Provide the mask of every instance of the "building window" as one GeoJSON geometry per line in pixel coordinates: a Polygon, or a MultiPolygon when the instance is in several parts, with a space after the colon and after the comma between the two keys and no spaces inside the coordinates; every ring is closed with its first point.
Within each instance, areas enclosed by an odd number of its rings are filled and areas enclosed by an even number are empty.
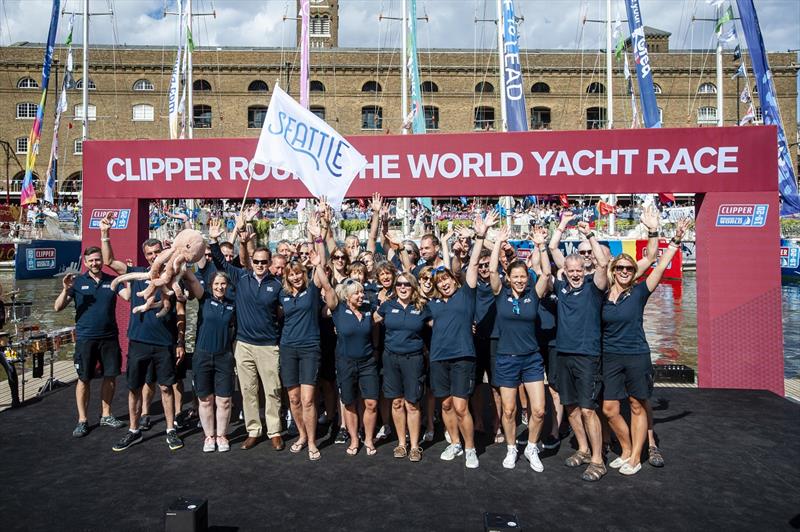
{"type": "Polygon", "coordinates": [[[330,19],[328,15],[316,15],[310,18],[310,35],[316,37],[325,37],[330,36],[330,19]]]}
{"type": "Polygon", "coordinates": [[[663,109],[660,107],[658,107],[659,121],[663,126],[663,109]]]}
{"type": "Polygon", "coordinates": [[[439,91],[437,84],[431,81],[426,81],[421,84],[421,91],[424,93],[435,93],[439,91]]]}
{"type": "Polygon", "coordinates": [[[326,90],[325,86],[324,85],[321,81],[316,80],[312,80],[309,85],[310,92],[325,92],[326,90]]]}
{"type": "Polygon", "coordinates": [[[604,84],[597,82],[593,82],[586,88],[586,93],[591,94],[605,94],[606,90],[604,84]]]}
{"type": "Polygon", "coordinates": [[[193,91],[212,91],[211,84],[206,80],[202,79],[198,79],[193,82],[193,91]]]}
{"type": "Polygon", "coordinates": [[[763,123],[763,117],[762,110],[761,106],[757,106],[756,108],[755,106],[755,122],[760,124],[763,123]]]}
{"type": "Polygon", "coordinates": [[[492,84],[488,82],[479,82],[475,87],[475,93],[482,94],[487,93],[494,93],[494,88],[492,84]]]}
{"type": "Polygon", "coordinates": [[[66,178],[61,185],[60,189],[62,193],[76,193],[81,192],[82,188],[82,172],[75,172],[66,178]]]}
{"type": "Polygon", "coordinates": [[[551,110],[547,107],[535,107],[531,109],[531,129],[550,129],[551,125],[551,110]]]}
{"type": "Polygon", "coordinates": [[[211,106],[207,105],[194,105],[193,109],[194,129],[204,129],[212,127],[212,113],[211,106]]]}
{"type": "Polygon", "coordinates": [[[154,86],[152,82],[146,79],[140,79],[135,82],[133,86],[133,91],[154,91],[154,86]]]}
{"type": "MultiPolygon", "coordinates": [[[[88,82],[88,90],[95,90],[96,86],[93,80],[90,78],[88,82]]],[[[83,87],[83,79],[80,79],[76,82],[75,87],[77,89],[82,89],[83,87]]]]}
{"type": "Polygon", "coordinates": [[[548,84],[543,82],[538,82],[532,85],[531,92],[534,93],[550,93],[550,88],[548,84]]]}
{"type": "Polygon", "coordinates": [[[259,129],[263,127],[268,108],[265,106],[259,106],[257,105],[248,107],[248,128],[255,128],[259,129]]]}
{"type": "MultiPolygon", "coordinates": [[[[82,121],[84,116],[83,113],[83,105],[75,105],[74,108],[74,118],[78,121],[82,121]]],[[[92,104],[88,104],[88,121],[96,121],[96,106],[92,104]]]]}
{"type": "Polygon", "coordinates": [[[474,130],[491,130],[495,128],[494,121],[495,123],[495,112],[493,107],[483,106],[475,107],[474,114],[474,130]]]}
{"type": "Polygon", "coordinates": [[[698,125],[715,125],[717,122],[717,111],[716,107],[708,106],[698,108],[697,115],[697,121],[698,125]]]}
{"type": "Polygon", "coordinates": [[[32,78],[26,77],[19,80],[17,84],[17,88],[22,89],[34,89],[39,87],[38,82],[32,78]]]}
{"type": "Polygon", "coordinates": [[[154,106],[147,104],[138,104],[133,106],[132,111],[132,121],[154,121],[154,106]]]}
{"type": "Polygon", "coordinates": [[[658,83],[654,83],[653,86],[655,95],[656,94],[660,94],[662,93],[662,89],[660,85],[658,83]]]}
{"type": "Polygon", "coordinates": [[[366,106],[362,107],[361,114],[362,122],[361,129],[370,130],[377,130],[382,129],[382,108],[378,106],[366,106]]]}
{"type": "Polygon", "coordinates": [[[32,119],[36,117],[37,107],[36,103],[18,103],[16,107],[16,119],[32,119]]]}
{"type": "Polygon", "coordinates": [[[16,154],[28,154],[28,141],[29,141],[28,137],[20,137],[16,139],[16,154]]]}
{"type": "Polygon", "coordinates": [[[253,80],[248,86],[248,92],[268,92],[268,85],[265,81],[261,80],[253,80]]]}
{"type": "Polygon", "coordinates": [[[438,107],[432,106],[424,106],[424,110],[425,126],[426,130],[439,130],[439,111],[438,107]]]}
{"type": "Polygon", "coordinates": [[[321,106],[310,106],[310,111],[315,115],[322,120],[325,120],[326,112],[325,107],[321,106]]]}
{"type": "Polygon", "coordinates": [[[717,90],[716,86],[712,83],[707,82],[700,85],[698,89],[698,94],[716,94],[717,90]]]}
{"type": "Polygon", "coordinates": [[[607,126],[607,111],[605,107],[592,107],[587,109],[586,114],[586,129],[605,129],[607,126]]]}
{"type": "Polygon", "coordinates": [[[82,142],[84,142],[80,139],[76,139],[74,142],[74,150],[73,154],[76,155],[82,155],[82,142]]]}
{"type": "Polygon", "coordinates": [[[362,92],[379,92],[383,91],[381,86],[378,82],[374,81],[370,81],[365,83],[362,87],[362,92]]]}

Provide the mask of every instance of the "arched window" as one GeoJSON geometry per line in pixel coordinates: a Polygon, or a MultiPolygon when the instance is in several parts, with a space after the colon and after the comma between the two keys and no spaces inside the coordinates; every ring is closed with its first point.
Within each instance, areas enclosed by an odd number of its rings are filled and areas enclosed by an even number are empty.
{"type": "Polygon", "coordinates": [[[439,111],[438,107],[432,106],[424,106],[424,112],[425,126],[426,130],[439,130],[439,111]]]}
{"type": "Polygon", "coordinates": [[[330,19],[328,15],[323,15],[321,19],[321,23],[322,33],[324,35],[330,35],[330,19]]]}
{"type": "Polygon", "coordinates": [[[248,128],[262,128],[268,110],[267,106],[257,105],[248,107],[247,114],[248,128]]]}
{"type": "Polygon", "coordinates": [[[268,85],[265,81],[261,80],[253,80],[248,86],[247,90],[251,92],[268,92],[268,85]]]}
{"type": "Polygon", "coordinates": [[[421,83],[421,91],[424,93],[435,93],[439,91],[438,87],[436,83],[431,81],[426,81],[421,83]]]}
{"type": "Polygon", "coordinates": [[[494,88],[492,84],[488,82],[479,82],[475,87],[475,93],[483,94],[486,93],[494,93],[494,88]]]}
{"type": "MultiPolygon", "coordinates": [[[[91,78],[89,78],[88,85],[88,90],[95,90],[96,86],[94,82],[91,78]]],[[[77,89],[82,89],[83,87],[83,79],[80,79],[76,82],[75,87],[77,89]]]]}
{"type": "Polygon", "coordinates": [[[697,113],[697,121],[698,125],[716,125],[717,121],[717,108],[712,106],[699,107],[697,113]]]}
{"type": "Polygon", "coordinates": [[[495,111],[493,107],[483,106],[475,107],[474,114],[474,130],[491,130],[495,128],[495,111]]]}
{"type": "Polygon", "coordinates": [[[547,107],[535,107],[531,109],[531,129],[550,129],[551,125],[551,110],[547,107]]]}
{"type": "Polygon", "coordinates": [[[133,86],[133,91],[154,91],[154,86],[152,82],[147,79],[140,79],[135,82],[133,86]]]}
{"type": "Polygon", "coordinates": [[[361,116],[362,120],[361,129],[370,130],[377,130],[382,129],[382,108],[378,106],[363,106],[361,112],[361,116]]]}
{"type": "Polygon", "coordinates": [[[607,126],[607,111],[605,107],[592,107],[587,109],[586,114],[586,129],[605,129],[607,126]]]}
{"type": "Polygon", "coordinates": [[[34,89],[39,87],[38,82],[32,78],[28,77],[20,79],[17,84],[17,88],[24,89],[34,89]]]}
{"type": "Polygon", "coordinates": [[[37,108],[37,104],[33,103],[26,102],[24,103],[18,103],[16,106],[16,119],[34,119],[36,116],[37,108]]]}
{"type": "Polygon", "coordinates": [[[206,80],[202,79],[198,79],[193,82],[193,91],[212,91],[211,84],[206,80]]]}
{"type": "Polygon", "coordinates": [[[154,121],[154,106],[147,104],[137,104],[132,107],[132,121],[154,121]]]}
{"type": "Polygon", "coordinates": [[[531,89],[532,94],[533,93],[550,93],[550,88],[548,84],[543,82],[536,82],[538,83],[534,83],[531,89]]]}
{"type": "Polygon", "coordinates": [[[374,81],[367,81],[362,87],[362,92],[382,92],[382,87],[378,82],[374,81]]]}
{"type": "Polygon", "coordinates": [[[326,110],[324,106],[310,106],[310,111],[315,115],[322,120],[325,120],[326,114],[326,110]]]}
{"type": "Polygon", "coordinates": [[[16,139],[15,154],[28,154],[28,147],[29,137],[18,137],[16,139]]]}
{"type": "Polygon", "coordinates": [[[597,82],[593,82],[586,88],[586,93],[593,94],[605,94],[606,90],[604,84],[597,82]]]}
{"type": "MultiPolygon", "coordinates": [[[[80,104],[74,106],[74,117],[76,121],[82,121],[84,116],[83,113],[83,106],[80,104]]],[[[96,121],[96,106],[92,104],[88,104],[88,121],[96,121]]]]}
{"type": "Polygon", "coordinates": [[[316,15],[310,18],[310,22],[309,27],[311,36],[319,37],[324,36],[330,36],[330,18],[326,13],[325,15],[316,15]]]}
{"type": "Polygon", "coordinates": [[[309,85],[310,92],[325,92],[326,90],[325,86],[324,85],[321,81],[316,80],[312,80],[309,85]]]}
{"type": "Polygon", "coordinates": [[[82,188],[82,172],[79,171],[69,175],[62,183],[60,189],[61,193],[77,193],[81,192],[82,188]]]}
{"type": "Polygon", "coordinates": [[[212,113],[211,106],[207,105],[194,105],[193,107],[194,129],[204,129],[212,127],[212,113]]]}
{"type": "Polygon", "coordinates": [[[698,89],[698,94],[717,94],[717,89],[713,83],[707,82],[700,85],[698,89]]]}
{"type": "Polygon", "coordinates": [[[656,94],[660,94],[662,93],[662,89],[660,85],[658,83],[654,83],[653,86],[655,95],[656,94]]]}

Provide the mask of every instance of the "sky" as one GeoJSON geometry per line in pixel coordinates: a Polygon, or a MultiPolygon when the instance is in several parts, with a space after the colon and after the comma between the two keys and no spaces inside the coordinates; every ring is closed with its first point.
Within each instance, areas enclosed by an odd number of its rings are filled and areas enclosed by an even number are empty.
{"type": "MultiPolygon", "coordinates": [[[[293,47],[295,42],[295,21],[283,18],[296,16],[296,0],[193,0],[193,12],[216,14],[195,18],[194,40],[198,46],[293,47]]],[[[602,0],[515,0],[516,11],[522,18],[520,43],[522,48],[577,49],[605,49],[604,24],[583,21],[604,19],[606,2],[602,0]]],[[[89,42],[96,44],[175,46],[177,37],[176,17],[163,15],[164,9],[175,11],[176,0],[90,0],[90,13],[113,12],[113,16],[97,16],[91,19],[89,42]]],[[[490,48],[496,46],[496,27],[494,23],[474,20],[496,18],[496,0],[417,0],[418,16],[428,15],[428,21],[419,21],[417,38],[419,48],[490,48]]],[[[400,47],[400,22],[378,17],[400,17],[401,0],[340,0],[340,46],[390,49],[400,47]]],[[[712,47],[714,22],[704,21],[692,22],[692,18],[714,18],[713,8],[703,0],[640,0],[644,23],[672,33],[670,45],[673,49],[708,49],[712,47]]],[[[42,42],[46,40],[52,0],[0,0],[0,46],[21,41],[42,42]]],[[[800,50],[800,0],[754,0],[768,51],[800,50]]],[[[612,0],[612,18],[626,17],[623,0],[612,0]]],[[[62,0],[65,9],[80,11],[83,0],[62,0]]],[[[64,42],[68,16],[63,16],[59,30],[59,41],[64,42]]],[[[76,23],[75,43],[81,42],[79,19],[76,23]]]]}

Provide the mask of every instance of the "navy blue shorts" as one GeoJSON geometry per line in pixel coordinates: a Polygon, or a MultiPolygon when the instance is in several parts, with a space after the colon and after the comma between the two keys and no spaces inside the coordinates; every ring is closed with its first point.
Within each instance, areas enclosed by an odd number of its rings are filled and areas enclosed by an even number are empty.
{"type": "Polygon", "coordinates": [[[544,368],[542,356],[540,352],[524,355],[497,355],[496,360],[494,385],[498,387],[516,388],[523,383],[544,381],[544,368]]]}
{"type": "Polygon", "coordinates": [[[336,360],[336,376],[340,399],[344,405],[351,405],[356,401],[360,393],[362,399],[378,400],[379,396],[379,381],[377,365],[375,358],[371,356],[361,359],[357,359],[339,356],[336,360]]]}
{"type": "Polygon", "coordinates": [[[316,385],[319,374],[321,358],[321,352],[319,346],[311,347],[299,348],[281,345],[279,348],[280,374],[283,386],[289,388],[297,386],[302,384],[307,385],[316,385]]]}
{"type": "Polygon", "coordinates": [[[558,350],[554,344],[540,344],[540,351],[542,355],[545,367],[545,373],[547,377],[548,385],[558,392],[558,350]]]}
{"type": "Polygon", "coordinates": [[[651,399],[654,382],[654,373],[649,353],[632,355],[618,355],[603,353],[603,384],[604,388],[603,395],[605,400],[622,400],[631,397],[642,400],[651,399]]]}
{"type": "Polygon", "coordinates": [[[595,409],[598,405],[598,398],[602,389],[602,377],[600,371],[600,357],[580,354],[564,353],[558,353],[558,389],[561,403],[566,406],[577,405],[582,408],[595,409]]]}
{"type": "Polygon", "coordinates": [[[431,361],[430,375],[431,385],[435,397],[442,398],[451,396],[465,399],[470,397],[474,391],[475,381],[475,359],[471,357],[460,358],[437,361],[431,361]]]}
{"type": "Polygon", "coordinates": [[[115,377],[121,374],[121,352],[118,338],[115,336],[107,338],[94,338],[78,339],[75,346],[74,363],[79,380],[87,382],[95,376],[95,368],[98,362],[100,363],[102,377],[115,377]]]}
{"type": "Polygon", "coordinates": [[[410,403],[414,404],[420,401],[424,393],[425,371],[425,363],[422,351],[406,354],[395,354],[385,349],[383,356],[383,392],[385,397],[390,399],[403,398],[410,403]]]}
{"type": "Polygon", "coordinates": [[[234,371],[235,361],[232,352],[227,352],[216,354],[200,351],[195,351],[192,360],[193,383],[195,394],[199,399],[213,394],[220,397],[232,397],[234,389],[234,371]]]}
{"type": "Polygon", "coordinates": [[[188,369],[193,367],[193,354],[185,351],[185,354],[183,359],[180,363],[176,365],[175,376],[176,382],[181,382],[185,379],[187,375],[188,369]]]}
{"type": "Polygon", "coordinates": [[[134,390],[141,388],[145,384],[149,364],[153,364],[157,384],[164,386],[172,386],[175,382],[175,354],[174,347],[153,345],[130,340],[129,344],[126,376],[129,389],[134,390]]]}

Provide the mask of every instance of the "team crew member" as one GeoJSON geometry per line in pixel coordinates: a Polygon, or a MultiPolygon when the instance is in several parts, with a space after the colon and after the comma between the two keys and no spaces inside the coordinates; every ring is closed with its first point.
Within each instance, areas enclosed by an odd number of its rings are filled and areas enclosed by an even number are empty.
{"type": "Polygon", "coordinates": [[[395,458],[404,458],[408,455],[411,462],[419,462],[423,456],[420,444],[420,401],[423,395],[425,377],[424,373],[425,365],[423,354],[424,347],[422,334],[431,318],[430,310],[418,291],[416,279],[409,272],[402,272],[395,281],[395,296],[380,305],[375,314],[375,322],[384,324],[385,334],[383,360],[383,391],[386,398],[392,400],[392,415],[399,442],[393,453],[395,458]],[[409,452],[406,445],[406,435],[408,429],[411,447],[409,452]]]}
{"type": "MultiPolygon", "coordinates": [[[[435,434],[435,427],[434,420],[435,416],[436,400],[431,389],[430,382],[430,373],[428,370],[430,363],[429,354],[430,350],[431,330],[429,326],[423,332],[423,338],[426,349],[425,354],[426,367],[425,372],[426,377],[425,404],[424,408],[425,414],[426,427],[422,439],[423,442],[432,442],[435,434]]],[[[418,280],[418,290],[421,296],[426,303],[434,297],[433,268],[429,266],[426,266],[420,270],[418,280]]]]}
{"type": "MultiPolygon", "coordinates": [[[[466,468],[479,468],[479,462],[474,443],[474,429],[468,403],[474,388],[475,366],[475,351],[472,336],[472,328],[475,309],[475,292],[477,281],[477,266],[481,247],[477,244],[473,248],[466,274],[465,284],[461,285],[454,273],[444,266],[435,267],[433,277],[437,296],[429,302],[432,316],[431,363],[431,382],[434,395],[442,399],[442,416],[451,442],[439,457],[443,460],[451,460],[465,453],[466,468]],[[461,435],[464,441],[463,449],[461,443],[461,435]]],[[[476,238],[481,245],[487,230],[497,221],[495,212],[489,212],[484,221],[478,213],[475,220],[476,238]]]]}
{"type": "Polygon", "coordinates": [[[597,261],[597,274],[585,275],[583,258],[575,253],[566,257],[564,271],[553,283],[553,289],[558,299],[557,345],[559,362],[558,374],[559,382],[558,389],[562,403],[565,407],[578,443],[578,450],[565,461],[565,465],[572,467],[589,464],[581,478],[586,481],[598,481],[606,472],[602,454],[602,431],[600,421],[595,411],[602,382],[600,370],[601,336],[601,307],[608,280],[606,273],[607,261],[606,256],[586,222],[578,222],[578,229],[589,242],[597,261]]]}
{"type": "Polygon", "coordinates": [[[229,279],[226,273],[218,272],[211,278],[210,291],[206,291],[190,270],[186,270],[185,279],[188,287],[193,296],[199,301],[200,309],[198,313],[197,334],[194,354],[192,360],[193,384],[195,392],[199,399],[199,414],[205,437],[203,447],[203,452],[212,452],[216,449],[220,452],[230,451],[230,444],[226,436],[230,417],[232,398],[234,387],[234,359],[232,351],[235,323],[235,309],[233,301],[227,298],[229,279]]]}
{"type": "Polygon", "coordinates": [[[669,263],[680,248],[681,237],[690,224],[686,218],[678,223],[676,234],[652,271],[644,282],[634,284],[637,268],[636,261],[627,254],[621,254],[612,261],[610,269],[611,286],[602,308],[603,334],[602,338],[604,398],[603,411],[619,441],[622,451],[621,455],[610,463],[610,467],[619,469],[622,474],[633,475],[641,471],[641,454],[647,436],[648,426],[647,403],[652,395],[653,373],[649,347],[643,328],[643,318],[644,308],[651,294],[657,287],[669,263]],[[630,405],[631,417],[630,429],[620,413],[620,402],[627,399],[630,405]]]}
{"type": "Polygon", "coordinates": [[[495,326],[496,312],[496,298],[490,283],[490,250],[482,249],[479,256],[478,267],[478,277],[476,291],[475,330],[474,340],[476,352],[476,373],[475,377],[476,389],[471,399],[472,409],[474,413],[476,431],[483,433],[486,429],[483,418],[484,395],[483,376],[487,376],[488,387],[492,396],[493,418],[489,428],[496,444],[504,441],[500,427],[501,407],[501,399],[499,391],[494,382],[493,375],[497,344],[497,330],[495,326]]]}
{"type": "Polygon", "coordinates": [[[99,426],[108,426],[119,429],[125,425],[112,414],[111,407],[115,390],[116,377],[121,373],[121,352],[118,339],[118,330],[116,320],[116,294],[111,288],[111,281],[115,278],[102,271],[103,263],[101,249],[97,247],[88,247],[83,254],[86,273],[76,276],[72,274],[65,275],[62,281],[63,289],[55,300],[54,309],[57,313],[66,308],[70,301],[74,300],[76,312],[76,343],[74,361],[78,376],[76,388],[76,400],[78,412],[78,422],[73,432],[74,437],[84,437],[88,432],[88,419],[87,410],[90,393],[89,382],[93,376],[96,364],[100,362],[103,378],[101,389],[102,413],[99,426]]]}
{"type": "Polygon", "coordinates": [[[373,440],[377,415],[377,404],[379,396],[379,384],[377,363],[374,354],[372,309],[365,303],[363,286],[359,282],[349,279],[340,284],[333,290],[325,278],[322,287],[324,292],[327,309],[331,312],[337,335],[336,354],[336,373],[340,399],[345,406],[343,414],[350,437],[350,441],[346,453],[351,456],[357,454],[359,448],[357,400],[359,392],[363,401],[364,444],[370,457],[377,453],[373,440]]]}
{"type": "MultiPolygon", "coordinates": [[[[283,450],[284,444],[281,434],[281,386],[279,372],[279,361],[277,315],[279,296],[282,286],[279,280],[267,271],[270,261],[268,249],[260,248],[255,249],[252,258],[253,271],[235,267],[225,261],[216,242],[223,232],[220,220],[211,220],[209,231],[213,259],[217,268],[228,274],[236,288],[236,316],[237,330],[234,356],[242,394],[243,410],[248,436],[240,447],[246,450],[258,445],[263,429],[259,412],[259,378],[264,390],[267,434],[275,450],[283,450]]],[[[248,264],[247,256],[241,262],[248,264]]]]}
{"type": "Polygon", "coordinates": [[[545,245],[547,230],[537,229],[533,235],[533,241],[539,253],[543,255],[541,262],[542,274],[538,278],[534,287],[530,286],[530,275],[526,264],[521,261],[514,261],[508,266],[505,287],[497,270],[502,243],[507,240],[509,231],[507,225],[501,229],[495,242],[490,265],[492,290],[496,297],[498,342],[494,382],[499,387],[502,400],[502,421],[507,448],[507,453],[502,466],[510,470],[515,467],[517,457],[516,436],[516,421],[517,389],[522,384],[528,397],[531,416],[528,421],[528,441],[524,454],[534,471],[543,472],[543,466],[539,457],[537,444],[543,423],[545,403],[543,359],[538,346],[535,327],[540,299],[549,291],[550,267],[545,245]]]}
{"type": "Polygon", "coordinates": [[[420,270],[425,266],[430,266],[434,268],[441,266],[445,266],[449,268],[451,264],[446,264],[440,255],[441,248],[441,244],[438,238],[432,234],[426,234],[421,237],[419,249],[419,254],[424,263],[414,266],[413,271],[414,276],[418,278],[420,270]]]}

